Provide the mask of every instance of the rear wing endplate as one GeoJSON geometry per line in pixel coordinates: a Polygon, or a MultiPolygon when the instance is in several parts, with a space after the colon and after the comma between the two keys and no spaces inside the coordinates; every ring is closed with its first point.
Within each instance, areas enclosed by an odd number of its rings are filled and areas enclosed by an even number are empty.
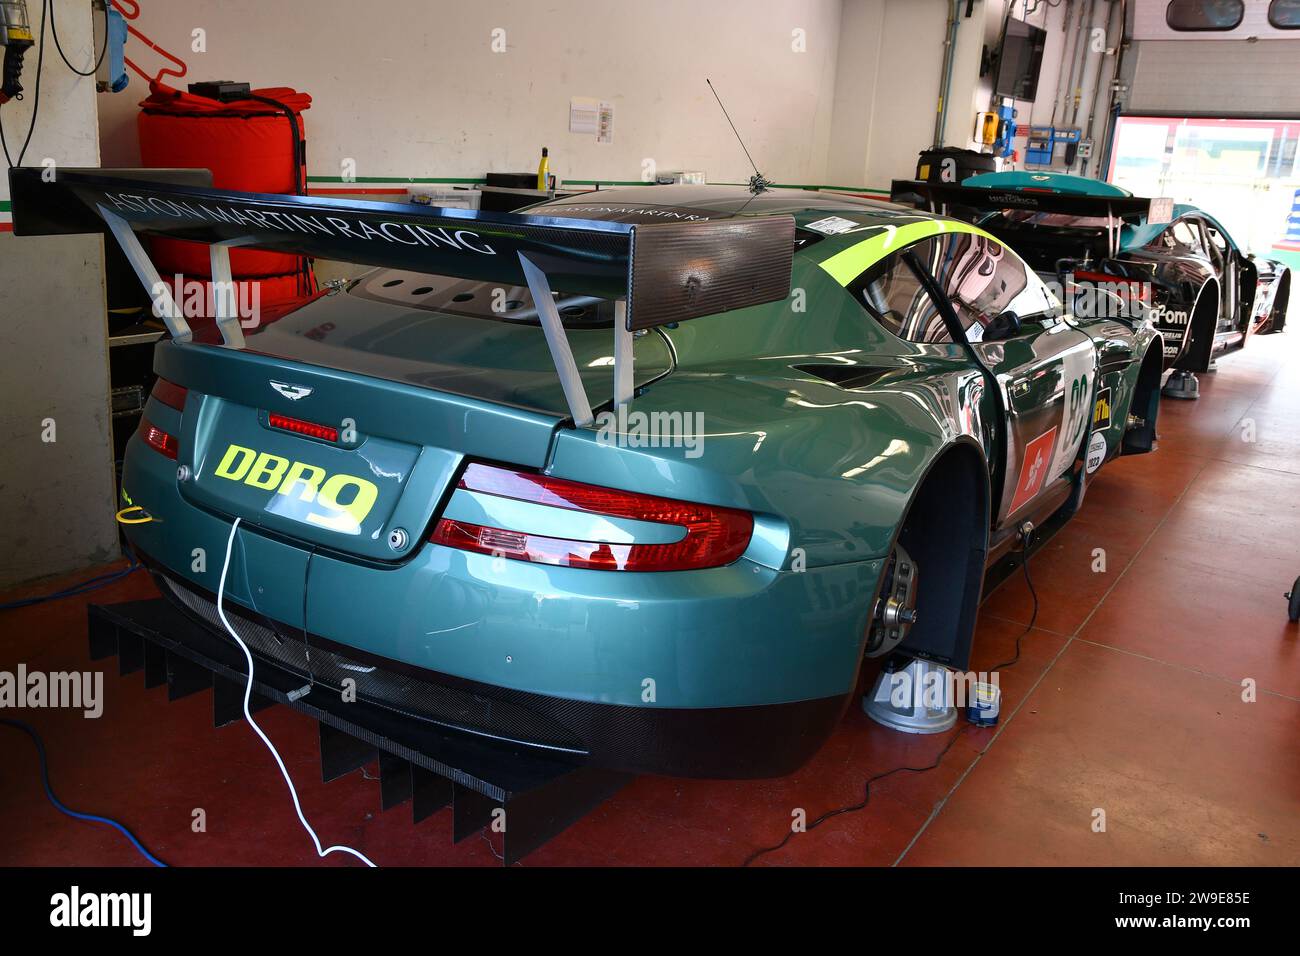
{"type": "MultiPolygon", "coordinates": [[[[645,329],[787,298],[794,247],[794,222],[789,215],[678,223],[638,224],[300,196],[236,192],[209,188],[206,170],[134,170],[15,168],[9,170],[14,234],[20,236],[99,232],[113,235],[157,305],[174,339],[188,341],[192,332],[136,234],[143,233],[209,244],[213,282],[231,287],[229,247],[247,247],[476,280],[529,286],[575,425],[588,425],[594,418],[551,290],[615,301],[613,400],[618,405],[631,400],[633,387],[633,333],[645,329]]],[[[227,345],[243,347],[243,336],[231,297],[216,294],[217,324],[227,345]]]]}

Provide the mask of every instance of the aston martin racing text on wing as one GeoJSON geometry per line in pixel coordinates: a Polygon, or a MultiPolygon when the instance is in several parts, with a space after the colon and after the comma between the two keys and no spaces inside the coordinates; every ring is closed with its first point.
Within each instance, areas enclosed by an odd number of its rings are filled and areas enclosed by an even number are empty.
{"type": "Polygon", "coordinates": [[[350,220],[335,216],[321,216],[253,209],[220,203],[209,204],[122,193],[105,193],[105,198],[122,211],[160,214],[175,218],[244,226],[310,235],[371,241],[378,239],[410,246],[433,246],[472,252],[482,255],[497,255],[496,251],[477,233],[468,229],[450,230],[444,227],[431,228],[420,224],[385,220],[373,225],[360,218],[350,220]]]}

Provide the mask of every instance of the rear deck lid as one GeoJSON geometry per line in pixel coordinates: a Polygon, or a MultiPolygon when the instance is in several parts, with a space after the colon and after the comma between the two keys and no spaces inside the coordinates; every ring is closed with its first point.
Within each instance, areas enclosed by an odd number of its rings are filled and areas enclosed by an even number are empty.
{"type": "Polygon", "coordinates": [[[177,463],[186,470],[181,492],[195,504],[319,546],[372,559],[395,560],[419,545],[465,456],[543,467],[558,417],[331,369],[294,364],[243,350],[167,342],[158,349],[156,364],[160,376],[189,388],[177,463]]]}
{"type": "MultiPolygon", "coordinates": [[[[349,284],[346,293],[325,296],[247,335],[247,348],[292,361],[331,367],[560,417],[569,417],[567,402],[528,288],[508,283],[491,283],[391,269],[372,270],[349,284]]],[[[583,385],[594,403],[606,398],[612,391],[614,306],[611,300],[556,292],[556,302],[583,385]]],[[[651,331],[635,337],[635,384],[640,386],[667,372],[672,359],[660,334],[651,331]]]]}

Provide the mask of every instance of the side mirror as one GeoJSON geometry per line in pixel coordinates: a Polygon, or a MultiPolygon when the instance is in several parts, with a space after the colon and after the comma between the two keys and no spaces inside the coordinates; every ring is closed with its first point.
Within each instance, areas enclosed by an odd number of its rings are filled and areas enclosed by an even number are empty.
{"type": "Polygon", "coordinates": [[[1005,311],[990,321],[984,332],[983,341],[1000,341],[1018,335],[1021,330],[1021,322],[1018,314],[1013,311],[1005,311]]]}

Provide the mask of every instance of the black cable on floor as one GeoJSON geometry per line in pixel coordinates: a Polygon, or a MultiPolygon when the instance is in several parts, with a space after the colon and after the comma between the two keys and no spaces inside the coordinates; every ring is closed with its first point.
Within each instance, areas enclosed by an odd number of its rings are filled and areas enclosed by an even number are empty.
{"type": "MultiPolygon", "coordinates": [[[[902,766],[871,776],[864,783],[864,794],[862,800],[857,803],[827,811],[808,824],[804,832],[809,832],[826,821],[840,815],[856,812],[865,808],[869,804],[871,784],[903,772],[920,773],[936,769],[969,725],[958,729],[931,763],[921,767],[902,766]]],[[[1026,582],[1033,600],[1033,609],[1029,623],[1016,640],[1015,654],[1011,660],[995,666],[992,670],[996,672],[1011,667],[1020,659],[1022,639],[1033,630],[1039,610],[1039,601],[1029,573],[1029,552],[1030,537],[1027,533],[1022,539],[1022,565],[1026,582]]],[[[742,867],[747,867],[759,857],[783,849],[796,832],[791,828],[779,843],[755,851],[743,862],[742,867]]]]}
{"type": "MultiPolygon", "coordinates": [[[[860,802],[827,811],[808,824],[804,832],[809,832],[831,818],[863,809],[869,804],[871,784],[903,772],[919,773],[935,769],[966,730],[964,725],[954,733],[949,741],[930,764],[921,767],[901,766],[869,777],[864,784],[864,796],[860,802]]],[[[796,833],[792,828],[778,844],[754,851],[741,866],[746,867],[760,857],[783,848],[796,833]]]]}
{"type": "MultiPolygon", "coordinates": [[[[232,95],[232,99],[248,99],[278,108],[288,120],[291,136],[291,146],[295,169],[295,194],[304,196],[308,195],[305,134],[300,124],[301,117],[287,104],[278,99],[251,92],[232,95]]],[[[309,293],[311,284],[311,273],[309,260],[305,257],[300,257],[296,278],[298,295],[305,295],[309,293]]]]}
{"type": "Polygon", "coordinates": [[[995,666],[992,670],[996,672],[1012,666],[1019,661],[1021,653],[1021,645],[1023,640],[1034,628],[1039,611],[1039,600],[1030,576],[1028,548],[1029,542],[1028,536],[1026,536],[1022,550],[1022,564],[1025,580],[1033,601],[1033,608],[1030,621],[1025,629],[1017,638],[1015,644],[1015,654],[1010,660],[995,666]]]}

